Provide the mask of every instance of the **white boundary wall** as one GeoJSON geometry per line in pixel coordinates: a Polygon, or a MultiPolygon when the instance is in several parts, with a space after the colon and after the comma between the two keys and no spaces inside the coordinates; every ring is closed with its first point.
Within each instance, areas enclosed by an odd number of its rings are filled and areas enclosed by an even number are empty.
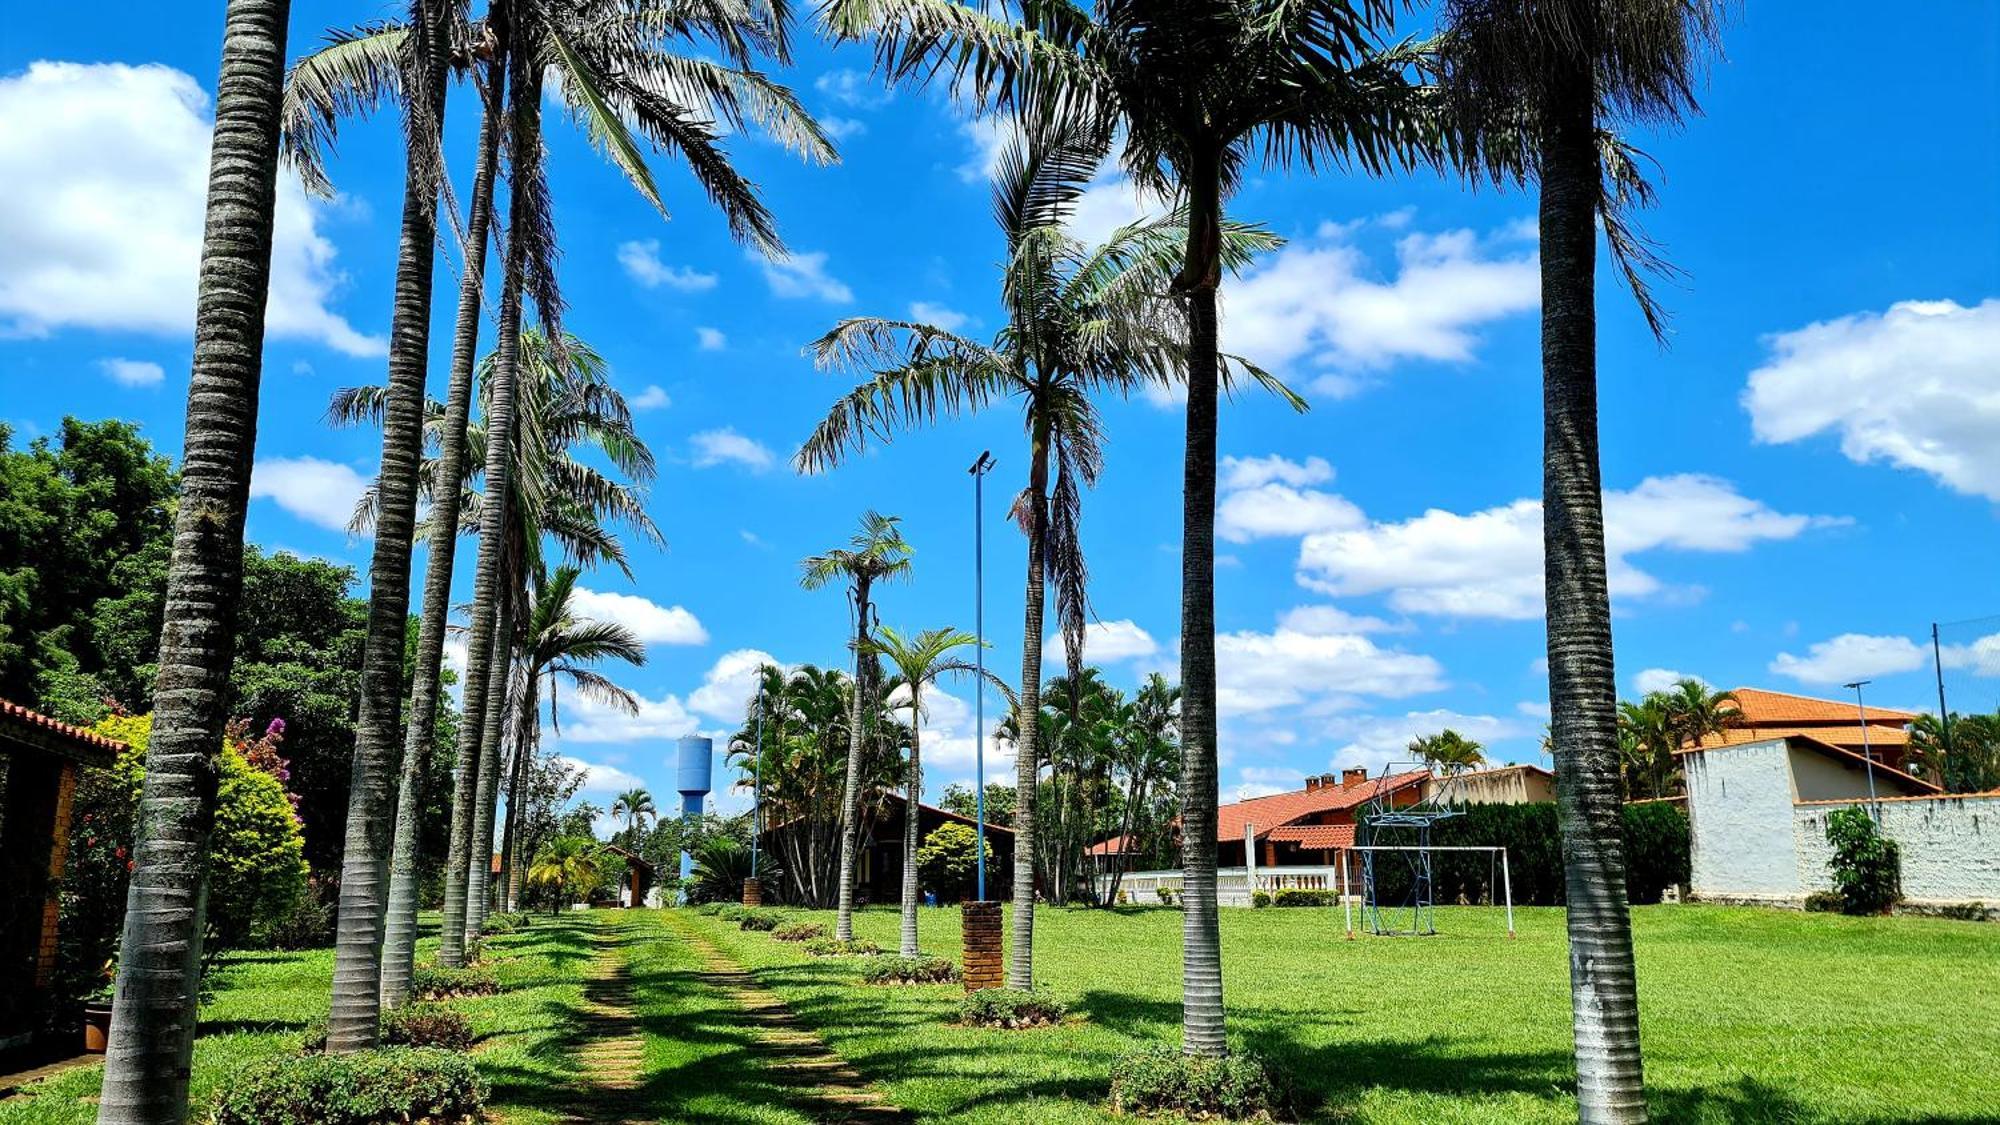
{"type": "MultiPolygon", "coordinates": [[[[1814,751],[1776,740],[1702,752],[1685,758],[1692,851],[1691,891],[1696,898],[1800,903],[1811,892],[1832,889],[1826,863],[1832,852],[1824,836],[1827,816],[1838,808],[1869,804],[1865,798],[1830,791],[1838,785],[1814,751]]],[[[1919,799],[1886,799],[1876,803],[1884,832],[1900,846],[1903,894],[1919,905],[1977,902],[2000,906],[2000,793],[1919,799]]]]}

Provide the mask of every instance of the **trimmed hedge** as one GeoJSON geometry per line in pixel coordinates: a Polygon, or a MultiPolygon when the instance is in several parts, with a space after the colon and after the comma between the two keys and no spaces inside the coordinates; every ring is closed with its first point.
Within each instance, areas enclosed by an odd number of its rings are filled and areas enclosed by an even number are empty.
{"type": "Polygon", "coordinates": [[[411,980],[411,996],[419,1000],[441,1000],[455,997],[492,995],[499,991],[499,983],[492,969],[485,967],[450,968],[436,965],[421,965],[414,968],[411,980]]]}
{"type": "Polygon", "coordinates": [[[862,979],[869,984],[927,984],[956,982],[959,978],[957,966],[949,959],[933,956],[904,957],[904,956],[872,958],[862,969],[862,979]]]}
{"type": "MultiPolygon", "coordinates": [[[[380,1046],[432,1047],[463,1052],[473,1044],[473,1037],[469,1020],[463,1013],[436,1003],[417,1003],[381,1012],[380,1046]]],[[[303,1053],[324,1052],[329,1026],[324,1018],[308,1024],[301,1046],[303,1053]]]]}
{"type": "Polygon", "coordinates": [[[1112,1069],[1112,1112],[1137,1115],[1177,1113],[1194,1120],[1268,1120],[1285,1109],[1289,1099],[1262,1061],[1254,1056],[1235,1054],[1222,1058],[1190,1057],[1165,1044],[1154,1044],[1116,1059],[1112,1069]]]}
{"type": "Polygon", "coordinates": [[[212,1125],[397,1125],[416,1121],[455,1125],[482,1121],[487,1092],[470,1059],[462,1054],[431,1048],[394,1047],[345,1055],[304,1055],[245,1070],[234,1079],[211,1118],[212,1125]]]}
{"type": "Polygon", "coordinates": [[[1338,905],[1338,892],[1331,890],[1290,888],[1279,890],[1272,900],[1272,905],[1279,907],[1329,907],[1338,905]]]}
{"type": "Polygon", "coordinates": [[[748,931],[771,932],[788,920],[788,916],[780,911],[759,908],[745,911],[737,920],[741,929],[748,931]]]}
{"type": "Polygon", "coordinates": [[[827,929],[823,924],[812,922],[800,921],[783,924],[772,931],[774,938],[779,941],[792,942],[801,942],[827,937],[828,933],[827,929]]]}
{"type": "Polygon", "coordinates": [[[986,988],[969,993],[960,1004],[960,1021],[966,1025],[1010,1029],[1024,1029],[1051,1026],[1060,1023],[1067,1013],[1067,1004],[1046,993],[1008,988],[986,988]]]}
{"type": "Polygon", "coordinates": [[[842,942],[832,938],[822,937],[804,941],[802,948],[807,954],[815,957],[860,956],[878,956],[881,952],[880,945],[871,941],[859,940],[848,942],[842,942]]]}
{"type": "MultiPolygon", "coordinates": [[[[1433,826],[1432,843],[1437,846],[1499,846],[1507,849],[1515,905],[1564,905],[1566,900],[1560,832],[1555,803],[1475,805],[1433,826]]],[[[1684,811],[1671,804],[1625,805],[1623,823],[1629,900],[1635,904],[1658,904],[1668,888],[1687,883],[1690,877],[1689,828],[1684,811]]],[[[1440,852],[1433,853],[1436,900],[1439,904],[1492,904],[1500,902],[1498,859],[1487,852],[1440,852]]],[[[1378,890],[1385,901],[1402,900],[1409,892],[1409,870],[1393,853],[1377,853],[1378,890]]],[[[1380,843],[1405,843],[1406,839],[1383,837],[1380,843]]]]}

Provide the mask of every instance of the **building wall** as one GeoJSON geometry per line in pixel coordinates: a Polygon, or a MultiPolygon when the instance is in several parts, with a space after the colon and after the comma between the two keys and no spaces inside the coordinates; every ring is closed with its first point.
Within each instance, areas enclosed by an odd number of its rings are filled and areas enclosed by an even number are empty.
{"type": "MultiPolygon", "coordinates": [[[[1691,890],[1696,897],[1799,903],[1809,893],[1831,889],[1825,828],[1827,815],[1839,808],[1866,804],[1866,777],[1812,752],[1774,741],[1708,751],[1685,758],[1692,849],[1691,890]],[[1796,804],[1800,800],[1842,800],[1842,804],[1796,804]],[[1810,796],[1823,791],[1836,794],[1828,798],[1810,796]]],[[[2000,902],[2000,795],[1879,801],[1882,831],[1900,845],[1903,895],[1914,903],[2000,902]]]]}
{"type": "Polygon", "coordinates": [[[1712,896],[1791,895],[1797,893],[1797,871],[1791,811],[1794,797],[1786,743],[1778,740],[1689,755],[1684,759],[1692,849],[1691,888],[1694,894],[1712,896]]]}
{"type": "MultiPolygon", "coordinates": [[[[2000,906],[2000,796],[1982,795],[1878,803],[1882,832],[1898,843],[1903,897],[1918,903],[1978,901],[2000,906]]],[[[1827,866],[1833,852],[1824,835],[1827,816],[1846,805],[1801,806],[1794,810],[1798,885],[1808,891],[1833,889],[1827,866]]]]}
{"type": "Polygon", "coordinates": [[[1521,804],[1554,802],[1555,796],[1551,778],[1541,773],[1525,769],[1503,769],[1482,772],[1453,779],[1442,787],[1448,800],[1470,804],[1521,804]]]}

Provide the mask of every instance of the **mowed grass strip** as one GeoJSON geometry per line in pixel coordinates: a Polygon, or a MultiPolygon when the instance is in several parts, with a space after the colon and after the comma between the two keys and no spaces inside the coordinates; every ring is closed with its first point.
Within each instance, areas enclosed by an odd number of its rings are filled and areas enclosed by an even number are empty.
{"type": "MultiPolygon", "coordinates": [[[[1916,918],[1850,918],[1748,908],[1667,906],[1634,909],[1649,1094],[1656,1117],[1667,1121],[2000,1122],[2000,926],[1916,918]]],[[[1266,1055],[1296,1081],[1311,1119],[1374,1122],[1573,1121],[1567,960],[1561,909],[1517,910],[1518,939],[1508,941],[1498,909],[1441,909],[1438,937],[1344,939],[1338,909],[1230,910],[1222,912],[1226,997],[1234,1046],[1266,1055]]],[[[855,962],[808,959],[791,946],[707,917],[690,918],[897,1103],[928,1117],[971,1122],[1104,1121],[1110,1061],[1142,1040],[1179,1041],[1180,912],[1155,908],[1114,911],[1038,910],[1037,982],[1069,1000],[1083,1021],[1050,1031],[996,1032],[949,1026],[961,990],[953,986],[882,989],[860,985],[855,962]]],[[[958,911],[923,910],[919,926],[926,953],[958,956],[958,911]]],[[[898,926],[895,909],[861,911],[856,936],[891,942],[898,926]]]]}

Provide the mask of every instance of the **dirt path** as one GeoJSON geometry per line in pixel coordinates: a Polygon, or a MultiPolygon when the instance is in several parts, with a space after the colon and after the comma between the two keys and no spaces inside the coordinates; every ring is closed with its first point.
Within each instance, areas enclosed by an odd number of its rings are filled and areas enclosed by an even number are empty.
{"type": "Polygon", "coordinates": [[[792,1103],[820,1122],[908,1122],[912,1115],[891,1103],[818,1035],[803,1024],[774,992],[766,988],[683,918],[668,910],[665,915],[672,931],[700,956],[706,968],[701,979],[727,996],[746,1016],[769,1074],[793,1088],[792,1103]]]}
{"type": "Polygon", "coordinates": [[[578,1054],[586,1089],[579,1091],[579,1108],[562,1120],[579,1125],[639,1125],[657,1120],[657,1115],[646,1114],[638,1096],[643,1083],[643,1042],[636,1016],[629,965],[623,947],[627,935],[623,924],[612,922],[599,928],[592,939],[598,947],[584,991],[584,1014],[581,1026],[586,1039],[578,1054]]]}

